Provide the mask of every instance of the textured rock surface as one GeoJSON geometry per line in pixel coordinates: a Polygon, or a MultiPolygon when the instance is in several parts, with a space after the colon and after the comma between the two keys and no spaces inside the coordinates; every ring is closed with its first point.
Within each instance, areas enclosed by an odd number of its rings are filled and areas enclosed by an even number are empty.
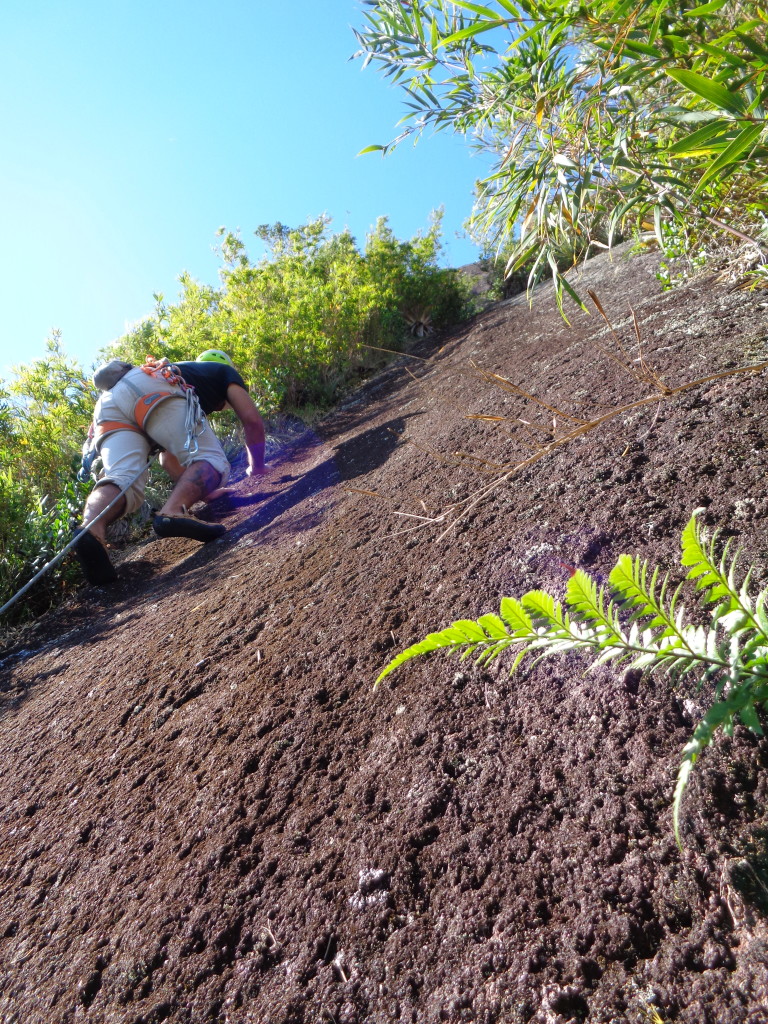
{"type": "MultiPolygon", "coordinates": [[[[681,529],[698,505],[708,526],[726,525],[767,579],[768,539],[766,373],[723,378],[621,414],[501,482],[501,476],[571,424],[652,394],[605,353],[621,355],[602,319],[578,314],[567,328],[544,287],[532,311],[520,298],[495,306],[452,335],[428,342],[356,393],[329,420],[282,449],[265,482],[243,481],[230,501],[211,510],[230,527],[224,540],[200,549],[194,542],[153,541],[129,552],[113,590],[83,590],[78,600],[45,620],[0,662],[0,1015],[4,1024],[75,1022],[293,1024],[644,1022],[751,1024],[768,1021],[767,933],[764,896],[768,745],[741,729],[705,753],[684,801],[685,854],[680,855],[671,835],[670,802],[680,752],[709,696],[607,668],[591,674],[577,657],[552,659],[512,677],[501,660],[486,669],[437,657],[408,664],[374,692],[373,679],[392,654],[451,620],[496,610],[500,597],[541,586],[562,591],[572,565],[605,574],[624,551],[675,567],[681,529]],[[446,522],[494,480],[498,485],[442,540],[446,522]],[[559,412],[542,407],[487,379],[498,373],[559,412]]],[[[592,261],[580,287],[594,287],[627,350],[635,344],[628,303],[637,311],[645,358],[669,387],[768,358],[766,297],[731,292],[710,278],[662,295],[651,257],[592,261]]]]}

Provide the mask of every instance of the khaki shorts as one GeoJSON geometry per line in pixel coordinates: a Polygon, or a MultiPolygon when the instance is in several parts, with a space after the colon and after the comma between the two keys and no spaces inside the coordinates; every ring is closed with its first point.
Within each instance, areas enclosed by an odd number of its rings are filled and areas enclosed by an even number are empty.
{"type": "MultiPolygon", "coordinates": [[[[222,447],[206,419],[202,431],[197,437],[198,450],[193,457],[184,448],[186,437],[186,400],[179,389],[158,380],[137,369],[126,374],[134,388],[126,387],[121,380],[113,390],[103,394],[97,403],[96,416],[102,420],[126,423],[126,429],[108,433],[99,446],[104,471],[96,486],[111,483],[123,490],[147,462],[153,442],[174,455],[185,468],[195,462],[205,461],[221,474],[221,487],[229,480],[230,466],[222,447]],[[135,391],[137,387],[146,394],[168,389],[169,397],[156,405],[149,413],[144,425],[151,441],[143,434],[131,429],[130,425],[135,424],[134,409],[137,399],[135,391]]],[[[134,512],[142,504],[147,475],[145,470],[126,490],[126,513],[134,512]]]]}

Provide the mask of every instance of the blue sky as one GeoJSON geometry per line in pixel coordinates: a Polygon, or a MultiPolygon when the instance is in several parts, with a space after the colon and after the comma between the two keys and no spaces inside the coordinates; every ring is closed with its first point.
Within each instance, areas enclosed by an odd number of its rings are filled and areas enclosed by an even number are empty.
{"type": "Polygon", "coordinates": [[[253,256],[261,252],[252,231],[262,223],[298,224],[327,212],[337,230],[348,226],[360,243],[379,215],[386,215],[399,238],[427,227],[430,210],[445,206],[444,237],[448,265],[472,262],[478,251],[458,234],[472,206],[473,183],[486,169],[464,140],[444,134],[405,144],[388,157],[355,155],[368,144],[389,142],[404,111],[402,91],[350,57],[357,45],[350,27],[363,24],[357,0],[296,0],[285,5],[259,0],[6,0],[0,11],[0,82],[3,98],[0,173],[0,283],[3,312],[0,321],[0,377],[8,377],[10,365],[41,357],[51,328],[60,328],[65,351],[90,366],[100,349],[153,309],[153,291],[175,300],[182,270],[210,284],[217,284],[216,229],[239,229],[253,256]]]}

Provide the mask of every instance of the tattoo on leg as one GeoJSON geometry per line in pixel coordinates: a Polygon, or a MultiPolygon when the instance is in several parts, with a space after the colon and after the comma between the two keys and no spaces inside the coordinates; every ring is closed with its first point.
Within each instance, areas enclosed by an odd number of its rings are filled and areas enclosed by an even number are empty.
{"type": "Polygon", "coordinates": [[[191,465],[189,471],[190,477],[190,482],[193,482],[201,487],[206,487],[206,478],[209,474],[206,472],[207,468],[203,463],[198,462],[191,465]]]}

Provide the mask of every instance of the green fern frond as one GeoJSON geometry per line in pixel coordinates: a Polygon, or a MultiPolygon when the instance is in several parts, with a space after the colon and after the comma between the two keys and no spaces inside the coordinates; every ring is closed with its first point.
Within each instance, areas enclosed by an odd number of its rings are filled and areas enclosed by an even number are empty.
{"type": "Polygon", "coordinates": [[[450,628],[458,638],[460,635],[465,641],[472,642],[484,642],[487,638],[486,633],[479,624],[471,620],[457,620],[450,628]]]}
{"type": "Polygon", "coordinates": [[[587,648],[595,653],[595,665],[626,662],[640,670],[660,671],[679,680],[693,674],[699,686],[707,680],[715,685],[715,700],[684,748],[673,799],[674,834],[680,844],[680,809],[689,776],[698,758],[719,729],[730,735],[737,719],[756,734],[763,735],[759,712],[768,705],[768,588],[753,602],[747,590],[752,570],[747,571],[743,584],[737,585],[738,552],[730,558],[731,544],[726,544],[719,560],[715,548],[717,533],[710,542],[698,525],[696,510],[682,533],[682,564],[689,570],[687,577],[712,607],[710,627],[686,624],[680,584],[671,591],[670,577],[637,558],[622,554],[608,578],[613,597],[585,572],[577,570],[567,584],[564,604],[543,590],[528,591],[521,599],[503,597],[499,615],[487,614],[476,620],[459,620],[401,652],[382,670],[375,685],[412,657],[442,649],[449,653],[459,652],[462,659],[476,655],[477,664],[487,665],[510,647],[515,649],[513,673],[527,654],[537,659],[587,648]]]}
{"type": "Polygon", "coordinates": [[[768,648],[766,644],[766,634],[758,633],[745,642],[741,648],[740,659],[743,669],[756,677],[763,677],[768,679],[768,648]]]}
{"type": "Polygon", "coordinates": [[[501,616],[508,626],[513,636],[527,636],[533,633],[533,624],[530,618],[520,602],[513,598],[505,597],[501,601],[500,612],[501,616]]]}
{"type": "Polygon", "coordinates": [[[462,660],[469,657],[479,649],[478,663],[485,664],[496,658],[511,644],[518,642],[516,633],[522,633],[524,638],[533,639],[537,636],[531,624],[526,624],[526,619],[519,604],[512,599],[505,599],[501,609],[511,616],[514,628],[511,632],[499,616],[487,614],[476,620],[458,620],[444,630],[428,634],[426,638],[403,651],[387,664],[376,680],[375,687],[399,666],[417,656],[442,649],[448,653],[459,653],[462,660]]]}
{"type": "Polygon", "coordinates": [[[732,537],[727,540],[719,559],[716,552],[717,530],[710,539],[698,523],[697,516],[701,510],[695,510],[682,535],[682,565],[690,568],[686,579],[694,581],[696,590],[706,592],[705,600],[709,603],[718,605],[713,615],[718,619],[739,611],[743,615],[745,628],[759,628],[747,589],[750,572],[741,587],[737,586],[736,577],[740,551],[736,551],[729,563],[732,541],[732,537]]]}
{"type": "Polygon", "coordinates": [[[508,631],[503,622],[499,617],[493,614],[487,614],[480,617],[477,621],[478,625],[484,630],[487,636],[499,639],[507,639],[509,635],[508,631]]]}
{"type": "Polygon", "coordinates": [[[592,624],[594,628],[594,640],[599,639],[600,644],[624,644],[626,640],[621,628],[618,605],[613,601],[607,599],[605,587],[599,586],[585,571],[579,570],[569,578],[566,590],[566,602],[578,621],[592,624]]]}
{"type": "MultiPolygon", "coordinates": [[[[718,729],[722,729],[726,735],[732,734],[735,717],[740,717],[746,726],[761,735],[763,731],[755,710],[755,697],[752,682],[750,678],[733,688],[726,699],[717,701],[707,712],[695,729],[693,735],[682,751],[682,760],[678,773],[673,800],[673,828],[678,845],[682,850],[682,842],[680,836],[680,813],[682,800],[690,774],[700,754],[711,742],[718,729]]],[[[763,694],[763,704],[768,694],[763,694]]]]}
{"type": "Polygon", "coordinates": [[[442,632],[434,632],[429,634],[421,641],[398,654],[384,669],[376,679],[376,687],[387,676],[402,664],[416,656],[429,653],[439,649],[455,650],[466,643],[465,639],[456,640],[449,629],[442,632]]]}
{"type": "Polygon", "coordinates": [[[759,631],[768,636],[768,613],[766,613],[766,600],[768,597],[768,588],[765,588],[758,596],[755,603],[756,610],[755,613],[759,631]]]}
{"type": "Polygon", "coordinates": [[[725,585],[713,556],[714,537],[709,551],[705,548],[706,539],[701,533],[697,517],[703,509],[696,509],[681,536],[682,555],[681,565],[691,567],[686,579],[696,580],[696,589],[700,590],[719,583],[725,585]]]}
{"type": "Polygon", "coordinates": [[[643,562],[638,558],[622,555],[609,576],[609,581],[625,611],[629,611],[631,620],[650,619],[645,628],[653,630],[660,630],[657,640],[668,636],[681,637],[680,625],[684,612],[682,607],[676,607],[681,587],[676,588],[668,607],[664,607],[670,578],[666,573],[662,579],[660,593],[656,594],[660,575],[658,569],[654,570],[649,583],[647,562],[643,562]]]}
{"type": "Polygon", "coordinates": [[[585,620],[591,620],[599,622],[605,622],[605,596],[603,587],[598,588],[597,584],[588,574],[581,570],[577,570],[569,579],[566,591],[568,605],[585,620]]]}
{"type": "Polygon", "coordinates": [[[563,610],[561,603],[545,591],[535,590],[529,592],[524,595],[521,602],[534,624],[551,628],[563,628],[566,624],[566,616],[563,610]]]}
{"type": "Polygon", "coordinates": [[[755,708],[754,703],[750,701],[740,709],[739,714],[744,725],[752,732],[760,736],[764,735],[764,731],[761,724],[755,708]]]}

